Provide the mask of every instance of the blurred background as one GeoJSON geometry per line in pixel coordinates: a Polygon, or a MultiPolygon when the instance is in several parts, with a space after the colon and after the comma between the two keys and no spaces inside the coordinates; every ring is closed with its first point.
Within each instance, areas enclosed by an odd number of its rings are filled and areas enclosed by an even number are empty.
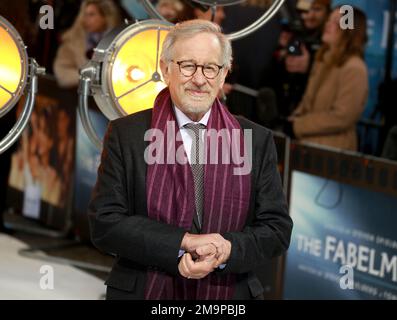
{"type": "MultiPolygon", "coordinates": [[[[397,4],[396,0],[286,0],[274,16],[258,30],[232,41],[234,57],[233,66],[219,97],[232,113],[241,115],[274,131],[280,171],[290,206],[290,213],[295,223],[290,250],[286,256],[268,262],[268,278],[262,279],[267,299],[397,299],[397,233],[393,227],[397,224],[397,113],[395,93],[397,89],[396,45],[394,32],[397,4]],[[335,16],[340,18],[339,5],[354,6],[353,30],[335,31],[335,16]],[[341,283],[346,272],[339,268],[350,265],[355,274],[353,288],[343,289],[341,283]],[[339,48],[333,57],[329,52],[332,47],[339,48]],[[313,286],[307,291],[307,282],[313,286]]],[[[91,61],[100,66],[102,82],[92,85],[93,97],[88,97],[87,111],[99,140],[103,136],[112,113],[105,110],[111,102],[100,97],[117,97],[114,109],[118,117],[135,111],[135,103],[149,109],[151,100],[143,100],[144,91],[118,93],[113,81],[110,61],[121,59],[123,39],[112,42],[122,31],[154,17],[143,1],[129,0],[14,0],[0,3],[0,15],[10,23],[21,37],[28,56],[47,70],[38,80],[38,89],[29,123],[16,143],[0,156],[0,299],[104,299],[105,281],[115,257],[101,253],[91,245],[86,211],[99,162],[100,150],[87,132],[78,112],[80,72],[91,61]],[[110,48],[111,42],[118,48],[103,59],[95,48],[110,48]],[[53,9],[53,27],[46,17],[45,5],[53,9]],[[54,287],[47,281],[52,271],[54,275],[54,287]],[[125,103],[120,99],[125,95],[129,98],[125,103]]],[[[276,1],[270,0],[249,0],[223,6],[223,2],[179,0],[147,0],[167,22],[174,23],[190,19],[207,19],[219,24],[226,34],[233,34],[260,19],[276,1]]],[[[6,136],[23,112],[26,99],[25,93],[8,112],[0,115],[0,139],[6,136]]],[[[125,79],[138,86],[141,80],[139,71],[129,69],[125,79]]],[[[0,33],[0,60],[5,64],[6,36],[0,33]]],[[[4,70],[0,66],[0,99],[3,90],[4,70]]],[[[160,80],[149,90],[157,92],[162,88],[160,80]]]]}

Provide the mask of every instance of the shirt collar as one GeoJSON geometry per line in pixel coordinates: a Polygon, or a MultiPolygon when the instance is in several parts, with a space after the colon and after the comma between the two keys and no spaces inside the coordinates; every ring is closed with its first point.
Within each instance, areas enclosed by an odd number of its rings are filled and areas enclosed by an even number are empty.
{"type": "Polygon", "coordinates": [[[181,128],[185,125],[189,123],[199,123],[204,125],[207,127],[209,119],[210,114],[211,112],[211,108],[209,109],[201,119],[200,121],[196,122],[192,121],[187,115],[180,110],[177,106],[173,105],[174,110],[176,118],[179,128],[181,128]]]}

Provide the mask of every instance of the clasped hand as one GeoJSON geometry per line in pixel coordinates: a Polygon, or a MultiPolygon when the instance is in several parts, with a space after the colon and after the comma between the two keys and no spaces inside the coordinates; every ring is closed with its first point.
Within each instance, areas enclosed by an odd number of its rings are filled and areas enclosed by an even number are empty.
{"type": "Polygon", "coordinates": [[[206,277],[206,276],[228,260],[231,250],[231,243],[220,235],[215,233],[211,234],[192,234],[186,233],[182,241],[181,248],[186,252],[182,257],[179,263],[178,268],[181,275],[189,279],[200,279],[206,277]]]}

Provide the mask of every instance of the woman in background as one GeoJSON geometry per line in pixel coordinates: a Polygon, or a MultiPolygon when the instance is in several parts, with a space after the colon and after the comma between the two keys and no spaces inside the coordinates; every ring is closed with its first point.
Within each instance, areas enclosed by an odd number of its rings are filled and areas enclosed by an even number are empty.
{"type": "Polygon", "coordinates": [[[57,52],[54,64],[54,72],[59,85],[64,88],[70,88],[77,87],[79,80],[79,71],[88,61],[92,57],[93,49],[97,46],[99,42],[108,32],[121,23],[119,10],[111,0],[85,0],[82,3],[78,16],[73,25],[62,37],[62,43],[57,52]]]}
{"type": "Polygon", "coordinates": [[[354,29],[341,29],[340,24],[341,16],[339,7],[333,11],[328,20],[322,37],[323,45],[317,53],[316,60],[309,78],[309,83],[301,102],[298,107],[289,119],[291,125],[289,133],[300,140],[348,150],[357,150],[357,142],[356,125],[365,107],[368,94],[368,72],[364,60],[364,52],[367,39],[367,30],[366,15],[360,10],[354,7],[354,29]]]}

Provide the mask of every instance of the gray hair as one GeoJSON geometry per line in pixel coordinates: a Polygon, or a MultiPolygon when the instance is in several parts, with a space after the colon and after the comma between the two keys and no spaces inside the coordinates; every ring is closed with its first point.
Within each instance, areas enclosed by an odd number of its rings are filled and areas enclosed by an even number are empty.
{"type": "Polygon", "coordinates": [[[163,43],[162,48],[161,58],[164,62],[169,63],[173,58],[173,48],[176,42],[181,39],[186,39],[196,35],[200,33],[207,33],[214,34],[217,38],[220,44],[221,48],[222,59],[222,63],[227,69],[231,69],[232,57],[232,49],[230,41],[222,32],[220,27],[216,24],[206,20],[195,19],[182,22],[177,24],[170,30],[165,39],[163,43]]]}

